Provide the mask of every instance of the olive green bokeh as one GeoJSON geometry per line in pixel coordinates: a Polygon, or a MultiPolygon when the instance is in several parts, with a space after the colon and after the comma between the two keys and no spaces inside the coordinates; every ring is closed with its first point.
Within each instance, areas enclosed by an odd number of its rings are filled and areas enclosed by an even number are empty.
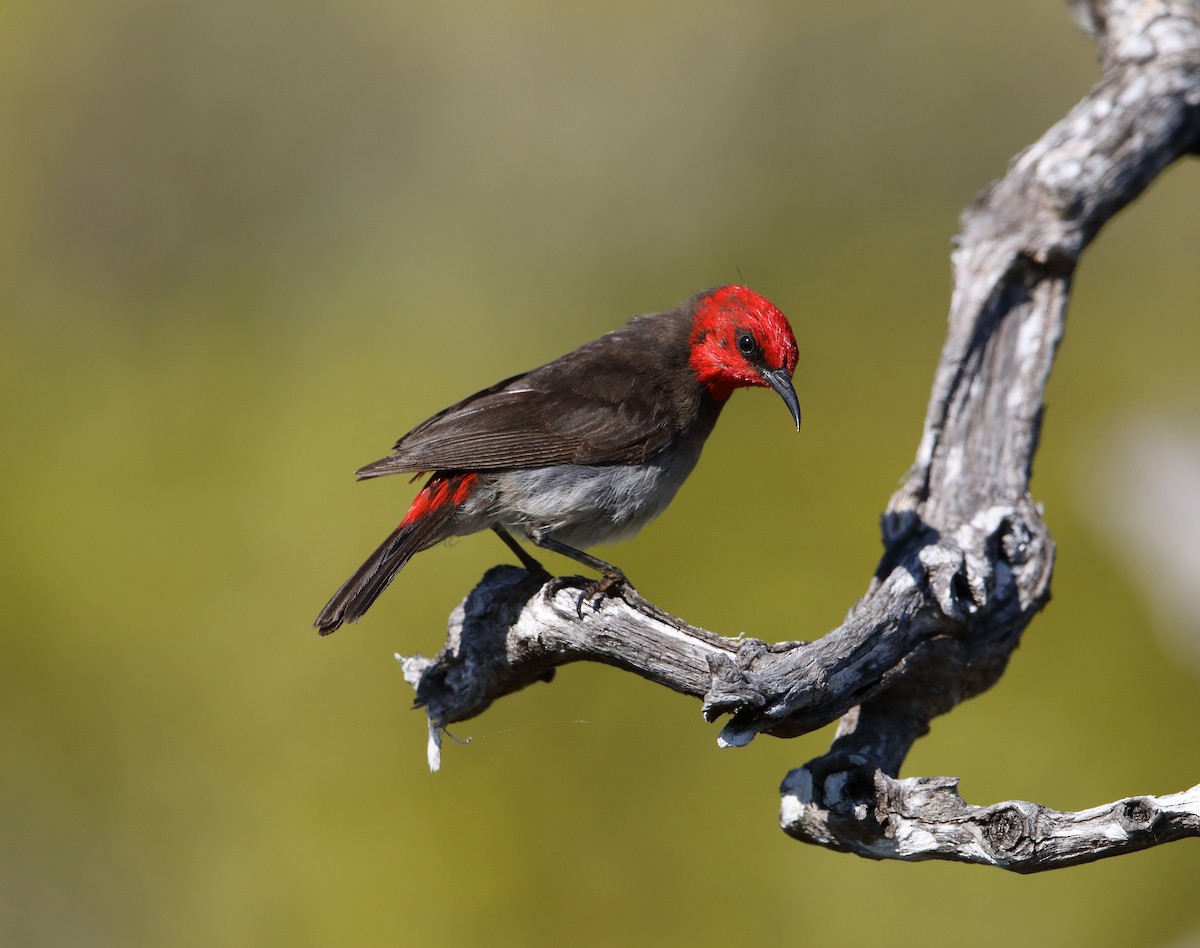
{"type": "MultiPolygon", "coordinates": [[[[875,864],[789,842],[775,826],[778,780],[828,745],[830,732],[721,752],[695,704],[611,669],[575,666],[457,728],[440,775],[424,771],[424,725],[391,654],[438,649],[448,613],[488,566],[509,558],[493,537],[471,537],[416,558],[363,623],[321,641],[307,627],[324,601],[402,514],[412,491],[401,479],[356,486],[350,473],[443,404],[708,285],[744,280],[789,313],[800,341],[801,436],[773,396],[739,393],[673,508],[635,541],[605,550],[652,600],[702,626],[775,638],[813,637],[837,624],[865,585],[879,553],[876,518],[913,455],[946,321],[949,243],[961,207],[1096,80],[1093,50],[1060,4],[1031,0],[817,3],[374,4],[268,3],[16,3],[0,5],[0,360],[4,449],[0,559],[7,627],[0,666],[0,942],[13,945],[634,944],[854,943],[881,928],[891,943],[1009,945],[1016,937],[1060,945],[1163,944],[1197,934],[1195,842],[1029,880],[963,866],[875,864]]],[[[904,773],[959,774],[971,802],[1023,797],[1070,809],[1196,783],[1197,672],[1161,644],[1146,595],[1105,537],[1091,482],[1115,424],[1140,413],[1195,417],[1200,183],[1195,163],[1173,169],[1104,233],[1081,267],[1034,481],[1060,548],[1054,603],[1032,626],[999,687],[934,725],[904,773]]]]}

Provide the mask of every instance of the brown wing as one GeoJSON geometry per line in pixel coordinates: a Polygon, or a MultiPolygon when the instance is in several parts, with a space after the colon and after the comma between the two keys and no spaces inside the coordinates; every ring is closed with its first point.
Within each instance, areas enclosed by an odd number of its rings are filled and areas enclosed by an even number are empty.
{"type": "Polygon", "coordinates": [[[357,471],[360,478],[429,470],[490,470],[569,463],[590,464],[634,463],[645,459],[671,441],[697,410],[702,394],[686,366],[688,318],[679,310],[632,320],[629,324],[530,372],[509,378],[444,410],[413,429],[395,444],[394,454],[357,471]]]}

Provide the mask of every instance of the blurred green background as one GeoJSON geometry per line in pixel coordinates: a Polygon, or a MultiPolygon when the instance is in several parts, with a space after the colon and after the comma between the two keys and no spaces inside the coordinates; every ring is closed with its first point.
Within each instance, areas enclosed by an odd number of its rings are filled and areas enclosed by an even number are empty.
{"type": "MultiPolygon", "coordinates": [[[[864,587],[878,557],[877,515],[913,457],[946,320],[950,243],[960,209],[1096,81],[1094,51],[1061,4],[1035,0],[824,3],[356,4],[217,0],[208,3],[15,1],[0,5],[0,412],[4,434],[1,561],[7,629],[1,662],[0,941],[7,945],[728,944],[888,939],[893,943],[1007,945],[1017,937],[1061,945],[1187,944],[1200,937],[1195,841],[1032,879],[952,864],[876,864],[792,843],[775,826],[780,778],[827,747],[832,731],[720,752],[696,704],[608,668],[573,666],[456,729],[439,775],[425,771],[425,726],[391,653],[438,650],[450,610],[505,549],[484,535],[418,557],[363,623],[321,641],[308,627],[322,603],[404,512],[413,490],[399,479],[356,486],[350,474],[436,408],[704,286],[744,280],[789,313],[800,341],[804,432],[796,437],[778,400],[758,391],[736,396],[693,477],[665,517],[611,555],[661,606],[723,633],[809,639],[836,625],[864,587]]],[[[1179,598],[1200,569],[1192,532],[1163,586],[1154,551],[1200,508],[1186,464],[1199,435],[1200,178],[1195,163],[1173,168],[1104,232],[1081,266],[1034,481],[1061,549],[1052,607],[1032,626],[1000,686],[941,720],[910,757],[905,774],[957,774],[971,803],[1022,797],[1069,809],[1196,784],[1198,616],[1179,598]],[[1144,432],[1185,473],[1162,483],[1144,432]],[[1152,494],[1164,512],[1152,524],[1123,512],[1152,494]]]]}

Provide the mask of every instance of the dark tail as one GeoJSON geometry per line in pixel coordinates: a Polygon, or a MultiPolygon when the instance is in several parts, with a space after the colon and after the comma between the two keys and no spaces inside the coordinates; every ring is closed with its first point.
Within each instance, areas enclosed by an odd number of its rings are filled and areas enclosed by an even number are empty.
{"type": "Polygon", "coordinates": [[[397,528],[331,598],[313,624],[322,636],[333,632],[345,622],[353,622],[361,618],[412,556],[423,548],[424,537],[417,538],[419,523],[397,528]]]}
{"type": "Polygon", "coordinates": [[[404,520],[332,597],[315,620],[314,626],[323,636],[333,632],[345,622],[354,622],[361,618],[412,556],[444,538],[443,529],[452,518],[456,508],[467,496],[477,476],[472,473],[444,474],[439,472],[434,474],[418,494],[404,520]]]}
{"type": "Polygon", "coordinates": [[[314,626],[322,636],[333,632],[345,622],[354,622],[361,618],[399,572],[415,554],[438,542],[439,532],[453,511],[448,505],[444,511],[436,511],[413,522],[401,524],[374,552],[332,597],[315,620],[314,626]]]}

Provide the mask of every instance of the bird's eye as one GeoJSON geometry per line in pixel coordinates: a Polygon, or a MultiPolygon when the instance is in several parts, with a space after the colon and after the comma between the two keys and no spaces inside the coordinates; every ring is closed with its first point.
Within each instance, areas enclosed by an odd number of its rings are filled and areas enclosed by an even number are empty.
{"type": "Polygon", "coordinates": [[[748,332],[743,332],[738,335],[737,345],[740,352],[744,355],[748,356],[754,354],[758,348],[757,344],[752,334],[748,332]]]}

